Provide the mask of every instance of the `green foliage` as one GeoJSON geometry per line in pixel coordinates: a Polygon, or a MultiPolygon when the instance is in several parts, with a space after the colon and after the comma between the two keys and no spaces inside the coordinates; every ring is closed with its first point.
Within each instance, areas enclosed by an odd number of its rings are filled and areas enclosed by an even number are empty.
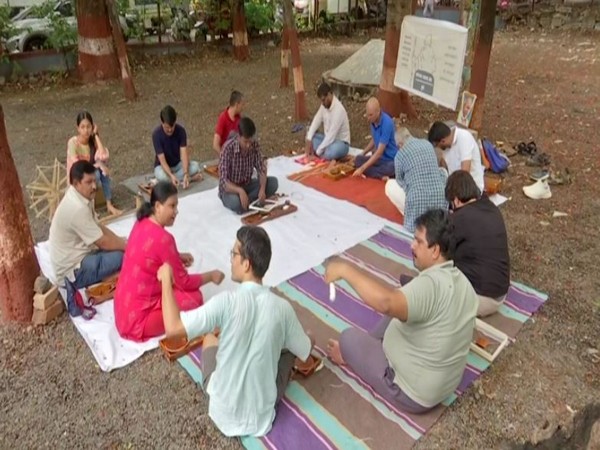
{"type": "MultiPolygon", "coordinates": [[[[64,51],[66,47],[74,45],[77,41],[78,34],[77,29],[68,23],[67,19],[54,9],[56,2],[52,0],[47,0],[43,3],[33,7],[35,17],[43,17],[47,19],[49,23],[49,33],[48,38],[45,43],[45,47],[64,51]]],[[[76,2],[72,2],[73,8],[76,2]]],[[[74,9],[72,14],[75,14],[74,9]]]]}
{"type": "Polygon", "coordinates": [[[10,18],[11,8],[7,6],[0,6],[0,55],[5,54],[4,43],[5,42],[17,33],[10,18]]]}
{"type": "Polygon", "coordinates": [[[275,7],[274,3],[268,0],[250,0],[245,3],[245,12],[248,31],[259,31],[265,33],[277,28],[275,21],[275,7]]]}

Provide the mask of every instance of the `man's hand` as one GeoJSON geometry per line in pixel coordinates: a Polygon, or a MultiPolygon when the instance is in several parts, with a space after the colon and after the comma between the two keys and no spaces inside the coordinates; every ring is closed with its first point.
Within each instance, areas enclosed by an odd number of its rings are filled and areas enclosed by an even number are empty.
{"type": "Polygon", "coordinates": [[[263,204],[265,203],[266,198],[266,194],[265,190],[261,189],[259,191],[258,198],[260,203],[263,204]]]}
{"type": "Polygon", "coordinates": [[[174,186],[178,186],[179,185],[179,181],[177,177],[173,174],[171,174],[170,177],[171,181],[174,186]]]}
{"type": "Polygon", "coordinates": [[[354,171],[352,175],[353,177],[357,177],[359,176],[363,177],[364,175],[363,176],[364,169],[361,167],[360,167],[354,171]]]}
{"type": "Polygon", "coordinates": [[[240,189],[239,194],[238,193],[240,200],[241,206],[244,211],[247,211],[249,206],[249,199],[247,193],[242,189],[240,189]]]}
{"type": "Polygon", "coordinates": [[[215,284],[219,286],[224,279],[225,275],[222,271],[217,270],[213,270],[211,273],[210,280],[215,284]]]}
{"type": "Polygon", "coordinates": [[[312,146],[311,141],[307,140],[306,141],[304,151],[304,152],[307,157],[311,155],[312,153],[312,146]]]}
{"type": "Polygon", "coordinates": [[[173,282],[173,272],[172,268],[168,263],[164,263],[158,270],[157,275],[157,279],[162,283],[168,282],[171,283],[173,282]]]}
{"type": "Polygon", "coordinates": [[[187,189],[189,187],[190,181],[189,174],[187,173],[185,173],[183,179],[183,189],[187,189]]]}
{"type": "Polygon", "coordinates": [[[193,264],[194,260],[193,255],[192,255],[189,253],[180,253],[180,258],[182,262],[185,267],[189,267],[193,264]]]}
{"type": "Polygon", "coordinates": [[[331,283],[341,279],[345,269],[347,263],[338,257],[333,257],[328,259],[326,263],[325,278],[325,283],[331,283]]]}

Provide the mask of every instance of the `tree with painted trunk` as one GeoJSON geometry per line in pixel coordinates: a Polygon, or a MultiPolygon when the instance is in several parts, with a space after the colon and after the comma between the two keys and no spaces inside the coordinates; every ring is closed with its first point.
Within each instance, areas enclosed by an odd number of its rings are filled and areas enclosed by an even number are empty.
{"type": "Polygon", "coordinates": [[[385,44],[383,66],[379,89],[378,96],[382,109],[393,117],[398,117],[402,112],[410,118],[415,118],[417,115],[410,98],[407,92],[396,87],[394,83],[400,39],[401,25],[404,17],[411,14],[412,4],[412,0],[389,0],[387,4],[387,10],[385,44]]]}
{"type": "Polygon", "coordinates": [[[234,57],[238,60],[243,61],[249,58],[249,53],[248,38],[244,6],[244,0],[232,0],[233,12],[233,39],[234,57]]]}
{"type": "Polygon", "coordinates": [[[0,203],[0,313],[2,320],[28,322],[32,319],[33,307],[33,290],[34,282],[40,271],[34,250],[34,245],[17,171],[11,153],[7,137],[2,106],[0,104],[0,165],[2,172],[0,179],[0,191],[6,194],[0,203]]]}
{"type": "Polygon", "coordinates": [[[281,0],[283,3],[283,8],[284,20],[282,34],[282,51],[281,64],[282,68],[281,79],[281,83],[282,87],[288,85],[288,78],[289,56],[291,53],[291,59],[294,82],[295,100],[295,116],[296,120],[304,120],[308,118],[308,112],[306,106],[305,93],[303,77],[303,71],[301,62],[298,36],[293,15],[292,5],[290,0],[281,0]],[[287,64],[287,68],[283,66],[287,64]]]}
{"type": "Polygon", "coordinates": [[[81,80],[85,83],[103,79],[118,78],[120,74],[119,65],[113,40],[107,5],[104,0],[76,0],[76,7],[78,34],[78,69],[81,80]]]}

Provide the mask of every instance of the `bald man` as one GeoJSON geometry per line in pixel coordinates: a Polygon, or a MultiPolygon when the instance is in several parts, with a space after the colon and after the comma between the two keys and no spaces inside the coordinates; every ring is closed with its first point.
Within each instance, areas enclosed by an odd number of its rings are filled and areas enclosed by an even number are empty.
{"type": "Polygon", "coordinates": [[[398,151],[398,147],[395,138],[395,128],[393,120],[388,114],[381,110],[379,102],[376,98],[372,97],[367,101],[366,110],[367,119],[370,123],[371,135],[371,139],[361,154],[355,158],[355,170],[352,176],[362,176],[379,179],[386,178],[393,178],[395,174],[394,159],[398,151]]]}

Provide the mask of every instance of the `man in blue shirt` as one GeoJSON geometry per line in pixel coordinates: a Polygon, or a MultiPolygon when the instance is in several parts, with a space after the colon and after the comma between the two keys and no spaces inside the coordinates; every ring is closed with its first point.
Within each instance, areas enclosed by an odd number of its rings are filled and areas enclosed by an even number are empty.
{"type": "Polygon", "coordinates": [[[270,431],[275,415],[275,405],[282,398],[296,358],[307,362],[315,341],[302,327],[290,303],[275,295],[261,283],[271,261],[271,243],[266,231],[261,227],[244,226],[238,230],[235,243],[231,253],[231,266],[232,280],[241,283],[236,291],[221,292],[199,308],[181,313],[173,294],[172,268],[166,264],[160,267],[157,277],[162,282],[162,306],[166,333],[168,337],[185,337],[192,339],[197,336],[204,335],[202,347],[202,366],[203,386],[209,397],[209,416],[225,436],[263,436],[270,431]],[[210,333],[216,328],[220,329],[219,338],[210,333]]]}
{"type": "Polygon", "coordinates": [[[364,176],[372,178],[393,178],[395,173],[394,161],[398,148],[395,138],[395,128],[393,120],[388,114],[381,110],[379,102],[375,97],[371,97],[368,101],[366,107],[366,113],[370,126],[372,137],[362,154],[355,157],[355,165],[356,169],[352,176],[364,176]],[[370,152],[371,156],[367,156],[370,152]]]}
{"type": "Polygon", "coordinates": [[[154,171],[155,177],[160,181],[171,181],[176,187],[182,182],[182,186],[185,190],[189,185],[190,181],[198,181],[202,179],[198,162],[194,161],[190,161],[187,145],[187,135],[184,127],[176,123],[177,114],[172,106],[168,105],[162,109],[160,114],[161,124],[153,131],[152,138],[154,149],[156,154],[155,158],[154,171]]]}

